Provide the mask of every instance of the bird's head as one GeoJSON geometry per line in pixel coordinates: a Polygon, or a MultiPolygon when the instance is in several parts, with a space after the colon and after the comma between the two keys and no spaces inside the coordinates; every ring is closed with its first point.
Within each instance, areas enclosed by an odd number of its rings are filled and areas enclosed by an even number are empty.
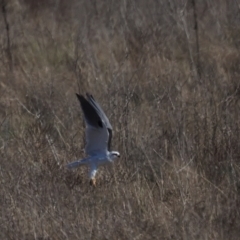
{"type": "Polygon", "coordinates": [[[113,160],[120,157],[120,153],[116,151],[111,151],[110,154],[110,158],[113,160]]]}

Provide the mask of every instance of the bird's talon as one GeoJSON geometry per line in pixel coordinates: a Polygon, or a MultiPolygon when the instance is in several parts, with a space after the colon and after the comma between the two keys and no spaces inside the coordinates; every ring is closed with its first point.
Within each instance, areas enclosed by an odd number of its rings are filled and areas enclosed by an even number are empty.
{"type": "Polygon", "coordinates": [[[90,180],[90,185],[96,187],[96,179],[94,178],[90,180]]]}

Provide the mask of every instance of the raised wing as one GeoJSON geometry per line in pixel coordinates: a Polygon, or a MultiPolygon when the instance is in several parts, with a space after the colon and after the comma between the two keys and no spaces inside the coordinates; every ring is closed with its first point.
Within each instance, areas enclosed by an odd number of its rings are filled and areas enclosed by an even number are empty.
{"type": "Polygon", "coordinates": [[[86,142],[87,142],[85,150],[87,155],[91,156],[97,154],[102,153],[106,153],[108,144],[109,136],[108,130],[107,129],[106,124],[102,118],[101,114],[99,113],[97,109],[91,102],[87,100],[81,95],[76,94],[80,102],[82,110],[83,111],[86,124],[86,142]]]}
{"type": "Polygon", "coordinates": [[[112,150],[111,149],[112,132],[112,127],[109,121],[109,120],[104,112],[100,106],[95,100],[92,95],[91,95],[87,93],[86,95],[87,95],[88,100],[95,109],[101,118],[103,122],[104,122],[106,127],[108,131],[109,136],[108,141],[108,151],[112,150]]]}

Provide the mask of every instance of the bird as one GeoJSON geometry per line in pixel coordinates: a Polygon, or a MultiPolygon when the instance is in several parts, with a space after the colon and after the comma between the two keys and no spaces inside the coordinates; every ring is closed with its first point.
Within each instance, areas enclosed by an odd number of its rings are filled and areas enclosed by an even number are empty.
{"type": "Polygon", "coordinates": [[[86,141],[85,152],[87,156],[86,158],[72,162],[66,165],[69,170],[81,166],[88,166],[89,170],[90,185],[97,187],[96,186],[96,174],[100,166],[109,164],[114,162],[114,160],[120,157],[120,153],[117,151],[111,151],[112,127],[109,120],[100,106],[90,93],[86,93],[86,98],[82,95],[75,93],[78,99],[83,113],[86,127],[85,136],[86,134],[86,141]]]}

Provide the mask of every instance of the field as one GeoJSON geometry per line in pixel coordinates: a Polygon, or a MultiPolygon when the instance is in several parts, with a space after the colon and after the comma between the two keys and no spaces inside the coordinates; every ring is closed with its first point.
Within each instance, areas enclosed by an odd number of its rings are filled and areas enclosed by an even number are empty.
{"type": "Polygon", "coordinates": [[[240,7],[236,0],[191,0],[187,1],[171,0],[112,1],[56,0],[1,0],[0,21],[0,161],[0,239],[54,240],[63,239],[167,239],[214,239],[221,240],[240,239],[240,140],[240,39],[240,7]],[[84,157],[85,129],[82,113],[75,93],[85,94],[87,92],[93,94],[108,115],[113,127],[113,149],[121,152],[121,157],[113,165],[101,168],[97,174],[97,188],[89,186],[88,171],[85,167],[70,171],[65,168],[67,163],[84,157]]]}

